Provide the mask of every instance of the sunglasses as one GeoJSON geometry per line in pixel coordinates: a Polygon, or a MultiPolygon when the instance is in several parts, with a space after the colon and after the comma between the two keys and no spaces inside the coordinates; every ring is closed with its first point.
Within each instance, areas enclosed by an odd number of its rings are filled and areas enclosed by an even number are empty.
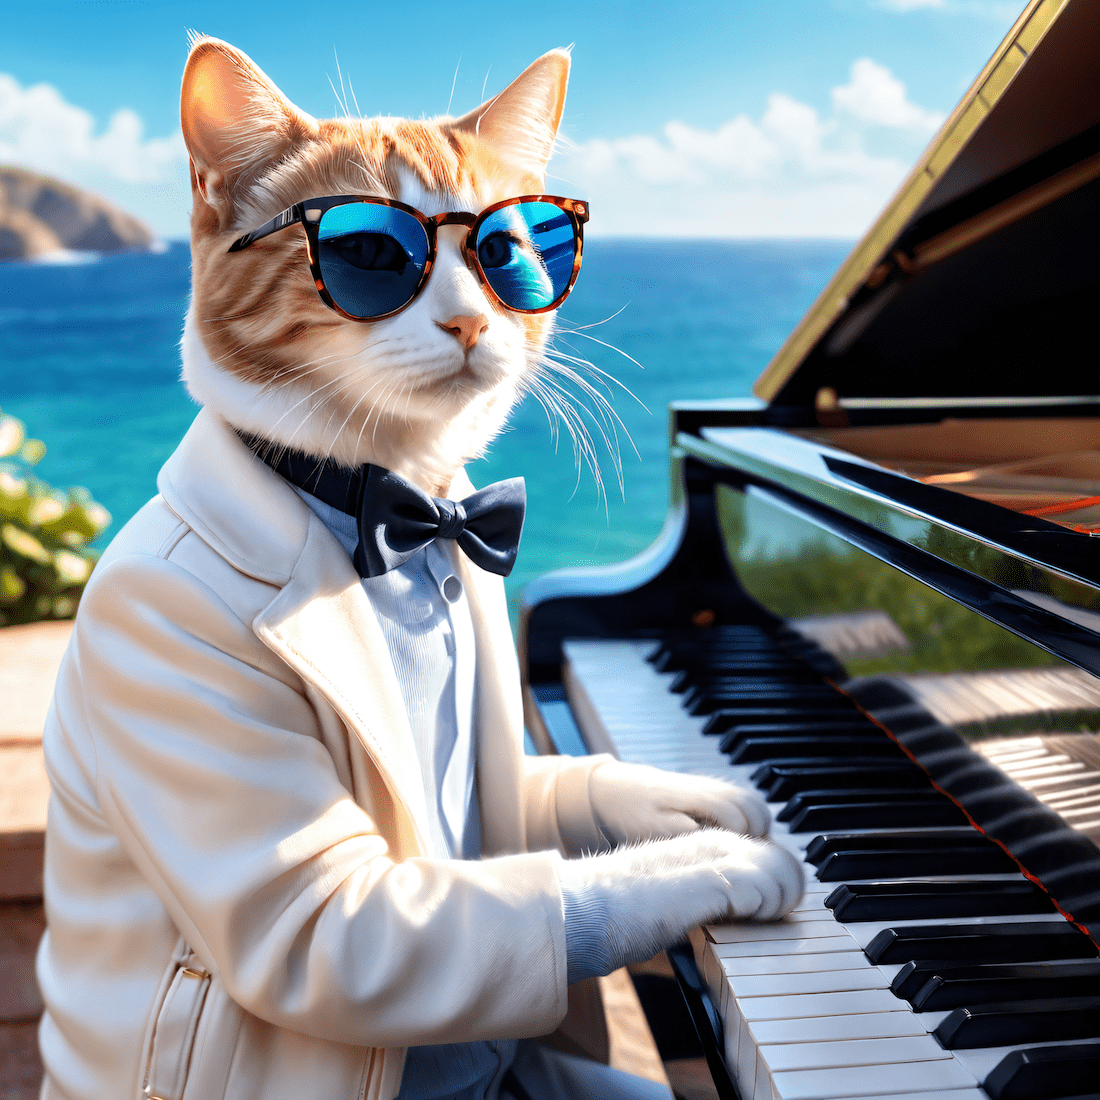
{"type": "Polygon", "coordinates": [[[584,224],[589,216],[587,202],[553,196],[535,195],[503,200],[478,213],[450,212],[430,217],[396,200],[343,196],[312,199],[298,203],[255,230],[237,239],[227,251],[236,252],[269,235],[300,221],[306,233],[311,273],[322,301],[341,315],[355,321],[374,321],[392,316],[409,307],[426,285],[435,258],[437,229],[450,224],[469,227],[460,245],[463,261],[472,268],[493,299],[512,312],[535,314],[552,310],[561,304],[573,288],[581,265],[584,224]]]}

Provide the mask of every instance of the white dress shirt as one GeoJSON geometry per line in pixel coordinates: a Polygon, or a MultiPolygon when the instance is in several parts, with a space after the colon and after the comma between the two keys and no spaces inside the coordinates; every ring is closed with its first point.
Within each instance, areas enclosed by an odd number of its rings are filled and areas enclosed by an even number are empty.
{"type": "MultiPolygon", "coordinates": [[[[416,745],[428,808],[433,857],[475,859],[481,855],[480,820],[475,786],[476,758],[473,730],[475,694],[475,644],[468,602],[451,557],[460,552],[453,540],[437,540],[415,554],[399,568],[361,582],[371,596],[390,653],[416,745]]],[[[496,1100],[501,1081],[516,1055],[517,1041],[505,1040],[412,1047],[408,1052],[398,1100],[496,1100]]],[[[296,491],[352,556],[359,541],[355,519],[295,487],[296,491]]]]}

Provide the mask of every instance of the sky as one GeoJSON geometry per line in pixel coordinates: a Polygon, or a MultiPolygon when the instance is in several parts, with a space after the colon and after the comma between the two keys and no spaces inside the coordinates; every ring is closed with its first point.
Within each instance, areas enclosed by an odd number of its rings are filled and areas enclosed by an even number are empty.
{"type": "Polygon", "coordinates": [[[573,68],[558,150],[549,168],[548,191],[590,201],[589,233],[633,237],[855,238],[866,229],[1024,8],[1022,0],[702,0],[520,4],[485,0],[350,2],[89,0],[43,1],[7,12],[0,40],[0,163],[25,165],[99,192],[144,219],[165,239],[186,237],[190,199],[186,153],[178,123],[178,92],[190,28],[222,38],[244,50],[296,104],[317,118],[343,114],[343,101],[359,113],[421,117],[464,113],[505,86],[543,51],[572,44],[573,68]]]}

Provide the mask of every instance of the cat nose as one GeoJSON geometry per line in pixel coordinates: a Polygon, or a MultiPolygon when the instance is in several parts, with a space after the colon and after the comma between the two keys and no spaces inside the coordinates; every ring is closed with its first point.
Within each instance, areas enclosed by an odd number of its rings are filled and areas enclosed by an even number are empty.
{"type": "Polygon", "coordinates": [[[489,327],[489,318],[484,314],[479,314],[474,316],[466,315],[457,315],[446,321],[436,323],[440,328],[449,333],[468,351],[474,347],[480,337],[489,327]]]}

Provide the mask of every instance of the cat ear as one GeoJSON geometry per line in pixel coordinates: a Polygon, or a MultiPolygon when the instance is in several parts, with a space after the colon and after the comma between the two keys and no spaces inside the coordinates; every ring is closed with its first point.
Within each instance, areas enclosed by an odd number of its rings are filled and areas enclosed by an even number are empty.
{"type": "Polygon", "coordinates": [[[453,127],[470,131],[493,147],[504,160],[542,177],[551,155],[564,107],[570,64],[568,49],[555,49],[540,57],[498,95],[456,121],[453,127]]]}
{"type": "Polygon", "coordinates": [[[294,106],[256,65],[244,53],[226,43],[207,36],[195,37],[184,72],[181,94],[181,121],[184,138],[193,164],[195,186],[202,199],[216,211],[223,226],[231,220],[234,195],[240,185],[285,152],[293,144],[316,133],[317,121],[294,106]]]}

